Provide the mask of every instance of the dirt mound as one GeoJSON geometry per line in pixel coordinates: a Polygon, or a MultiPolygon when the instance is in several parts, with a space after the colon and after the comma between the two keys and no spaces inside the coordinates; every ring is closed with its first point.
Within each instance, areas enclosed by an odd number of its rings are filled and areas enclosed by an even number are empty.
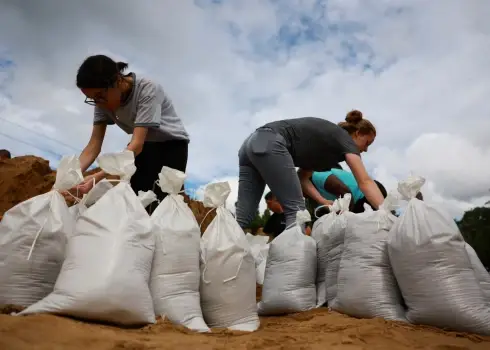
{"type": "MultiPolygon", "coordinates": [[[[6,160],[0,161],[0,220],[5,212],[12,207],[32,197],[48,192],[54,184],[56,175],[55,171],[51,169],[47,160],[33,156],[22,156],[6,160]]],[[[199,225],[205,219],[201,227],[202,233],[215,216],[214,209],[206,216],[210,209],[205,207],[201,202],[192,200],[189,196],[185,195],[184,198],[195,215],[199,225]]],[[[95,169],[87,172],[85,175],[89,175],[94,173],[100,169],[95,169]]]]}

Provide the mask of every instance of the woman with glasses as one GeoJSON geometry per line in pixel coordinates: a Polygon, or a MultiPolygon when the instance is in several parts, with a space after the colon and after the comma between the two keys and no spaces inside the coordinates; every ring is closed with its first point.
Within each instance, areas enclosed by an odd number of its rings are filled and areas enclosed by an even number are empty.
{"type": "MultiPolygon", "coordinates": [[[[138,76],[134,73],[123,74],[129,64],[121,62],[116,62],[105,55],[95,55],[87,58],[79,67],[76,79],[77,86],[86,97],[85,103],[94,106],[94,117],[92,134],[88,143],[80,155],[80,160],[82,171],[86,171],[95,160],[101,151],[107,125],[117,125],[128,134],[132,135],[131,140],[126,149],[135,153],[135,163],[137,170],[131,179],[131,186],[135,192],[153,190],[161,201],[167,195],[162,193],[158,186],[153,186],[163,166],[167,166],[185,172],[187,164],[189,136],[170,99],[160,84],[146,78],[138,76]]],[[[104,178],[105,172],[101,171],[86,178],[84,182],[75,188],[82,194],[89,192],[94,183],[104,178]]]]}

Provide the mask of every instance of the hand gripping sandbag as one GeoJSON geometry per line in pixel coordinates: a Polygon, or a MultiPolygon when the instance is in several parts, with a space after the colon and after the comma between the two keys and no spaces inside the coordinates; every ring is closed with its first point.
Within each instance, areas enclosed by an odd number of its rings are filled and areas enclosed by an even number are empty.
{"type": "Polygon", "coordinates": [[[370,211],[350,216],[345,231],[344,247],[341,258],[337,284],[337,294],[330,307],[334,310],[358,318],[374,318],[379,317],[391,320],[405,321],[405,311],[401,294],[391,267],[388,254],[387,241],[390,231],[397,218],[391,214],[391,210],[395,209],[396,199],[389,195],[385,200],[382,206],[376,211],[370,211]]]}
{"type": "Polygon", "coordinates": [[[79,318],[125,325],[140,325],[155,322],[155,316],[148,284],[154,250],[154,237],[151,230],[150,218],[139,199],[131,188],[128,182],[135,170],[133,153],[129,151],[119,153],[102,155],[98,160],[100,167],[109,174],[121,176],[121,181],[107,192],[90,207],[86,209],[79,215],[73,236],[69,238],[66,257],[52,293],[42,300],[20,313],[22,315],[37,313],[50,313],[67,315],[79,318]]]}
{"type": "Polygon", "coordinates": [[[315,240],[309,236],[304,235],[301,226],[306,222],[311,220],[310,215],[307,210],[297,212],[296,222],[293,227],[287,229],[271,242],[268,255],[262,292],[262,300],[258,305],[259,315],[279,315],[305,311],[314,308],[317,302],[315,281],[317,260],[315,240]]]}
{"type": "Polygon", "coordinates": [[[411,323],[422,324],[466,332],[490,334],[490,309],[478,280],[475,275],[465,247],[465,242],[453,218],[431,204],[419,200],[414,197],[425,182],[424,178],[413,177],[399,183],[398,188],[401,195],[409,201],[405,211],[393,226],[388,243],[390,260],[408,310],[407,318],[411,323]]]}
{"type": "Polygon", "coordinates": [[[13,304],[26,307],[42,299],[52,291],[64,259],[66,238],[72,234],[75,217],[70,212],[63,197],[58,191],[66,190],[80,183],[83,179],[78,158],[73,155],[62,159],[58,167],[54,187],[50,192],[34,197],[17,205],[6,212],[0,224],[0,305],[13,304]]]}
{"type": "Polygon", "coordinates": [[[150,285],[156,315],[167,318],[172,322],[196,331],[207,332],[209,328],[204,321],[201,309],[199,288],[200,280],[200,241],[201,235],[199,226],[194,215],[179,193],[186,177],[185,173],[168,167],[163,167],[159,175],[158,185],[167,196],[158,206],[152,214],[153,229],[156,239],[156,245],[151,274],[150,285]]]}
{"type": "Polygon", "coordinates": [[[204,206],[216,208],[216,216],[207,228],[201,239],[201,283],[200,288],[202,309],[205,320],[210,327],[221,327],[234,330],[253,331],[258,329],[260,322],[257,314],[256,297],[256,280],[255,263],[250,247],[243,231],[230,213],[224,206],[226,200],[230,192],[230,185],[226,182],[209,184],[206,188],[204,195],[204,206]]]}
{"type": "Polygon", "coordinates": [[[269,245],[268,243],[269,237],[267,236],[253,235],[247,232],[246,236],[251,248],[252,254],[255,260],[256,268],[256,274],[257,284],[262,285],[264,280],[265,269],[267,257],[269,249],[269,245]]]}
{"type": "MultiPolygon", "coordinates": [[[[320,217],[314,224],[312,230],[311,237],[315,239],[317,246],[317,270],[316,279],[317,301],[317,307],[320,307],[326,304],[326,284],[325,277],[326,273],[328,249],[329,247],[328,243],[330,238],[331,228],[335,221],[337,214],[337,212],[340,208],[337,200],[335,200],[332,206],[329,206],[329,213],[320,217]]],[[[323,207],[318,207],[315,211],[315,216],[318,209],[323,207]]]]}
{"type": "Polygon", "coordinates": [[[338,200],[337,207],[339,214],[335,216],[332,224],[328,226],[328,229],[325,234],[329,237],[322,248],[322,254],[326,254],[325,279],[325,284],[327,305],[330,306],[337,294],[337,279],[340,266],[341,257],[344,246],[344,238],[345,230],[349,218],[356,215],[348,211],[351,199],[351,194],[348,193],[338,200]]]}

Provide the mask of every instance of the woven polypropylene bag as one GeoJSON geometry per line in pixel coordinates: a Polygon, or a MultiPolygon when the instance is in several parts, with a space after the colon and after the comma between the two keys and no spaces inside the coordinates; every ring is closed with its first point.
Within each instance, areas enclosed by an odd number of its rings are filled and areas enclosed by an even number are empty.
{"type": "Polygon", "coordinates": [[[258,304],[259,315],[276,315],[285,314],[309,310],[316,306],[316,287],[315,283],[316,277],[316,243],[314,239],[303,234],[300,224],[286,230],[273,240],[270,244],[265,271],[264,282],[262,292],[262,301],[258,304]]]}
{"type": "Polygon", "coordinates": [[[58,191],[68,189],[76,185],[83,180],[79,160],[74,156],[63,157],[59,165],[53,190],[20,203],[6,212],[0,224],[0,305],[11,304],[27,307],[40,300],[52,292],[65,256],[66,240],[72,234],[76,216],[69,210],[63,197],[58,191]]]}
{"type": "Polygon", "coordinates": [[[405,311],[402,299],[396,279],[392,271],[388,255],[387,240],[391,229],[396,219],[388,210],[381,208],[380,210],[363,213],[351,217],[345,230],[344,249],[342,253],[338,278],[337,294],[331,305],[332,309],[351,316],[361,318],[371,318],[380,317],[391,320],[405,321],[405,311]]]}
{"type": "Polygon", "coordinates": [[[412,323],[429,325],[459,331],[486,334],[490,334],[490,309],[474,271],[461,234],[453,218],[437,207],[414,198],[424,181],[420,178],[412,178],[399,184],[399,191],[406,198],[411,198],[405,211],[390,231],[389,248],[390,261],[408,310],[407,319],[412,323]]]}
{"type": "Polygon", "coordinates": [[[201,239],[201,281],[200,288],[202,312],[208,326],[213,327],[227,328],[232,330],[253,331],[258,329],[260,322],[257,314],[256,297],[256,274],[255,261],[249,244],[244,233],[232,215],[223,205],[231,190],[227,182],[209,184],[205,189],[204,206],[216,208],[216,215],[204,233],[201,239]]]}
{"type": "Polygon", "coordinates": [[[153,229],[156,240],[156,244],[152,267],[150,287],[153,299],[156,314],[168,319],[173,323],[182,325],[192,330],[203,332],[210,331],[204,321],[201,309],[199,288],[200,282],[200,228],[192,212],[179,193],[185,178],[185,173],[164,166],[159,176],[158,184],[168,195],[158,206],[152,214],[153,229]]]}

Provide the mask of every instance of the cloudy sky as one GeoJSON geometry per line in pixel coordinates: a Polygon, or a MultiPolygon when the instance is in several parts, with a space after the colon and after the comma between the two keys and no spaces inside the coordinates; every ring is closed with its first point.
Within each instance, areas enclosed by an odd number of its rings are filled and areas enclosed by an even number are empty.
{"type": "MultiPolygon", "coordinates": [[[[236,198],[237,152],[242,141],[256,127],[276,119],[316,115],[338,123],[353,108],[361,110],[378,128],[378,138],[364,158],[372,175],[393,190],[398,180],[412,174],[426,177],[425,196],[428,201],[439,203],[456,216],[472,206],[480,205],[489,199],[490,180],[490,81],[490,2],[486,0],[207,0],[138,0],[75,1],[57,0],[0,0],[0,148],[9,148],[14,155],[34,154],[50,159],[54,166],[61,155],[79,153],[91,135],[92,111],[75,85],[76,69],[87,55],[103,53],[128,62],[132,71],[159,81],[170,95],[191,136],[188,176],[189,186],[195,189],[211,181],[223,179],[229,180],[236,198]]],[[[113,126],[106,139],[103,151],[119,151],[127,144],[129,137],[113,126]]]]}

